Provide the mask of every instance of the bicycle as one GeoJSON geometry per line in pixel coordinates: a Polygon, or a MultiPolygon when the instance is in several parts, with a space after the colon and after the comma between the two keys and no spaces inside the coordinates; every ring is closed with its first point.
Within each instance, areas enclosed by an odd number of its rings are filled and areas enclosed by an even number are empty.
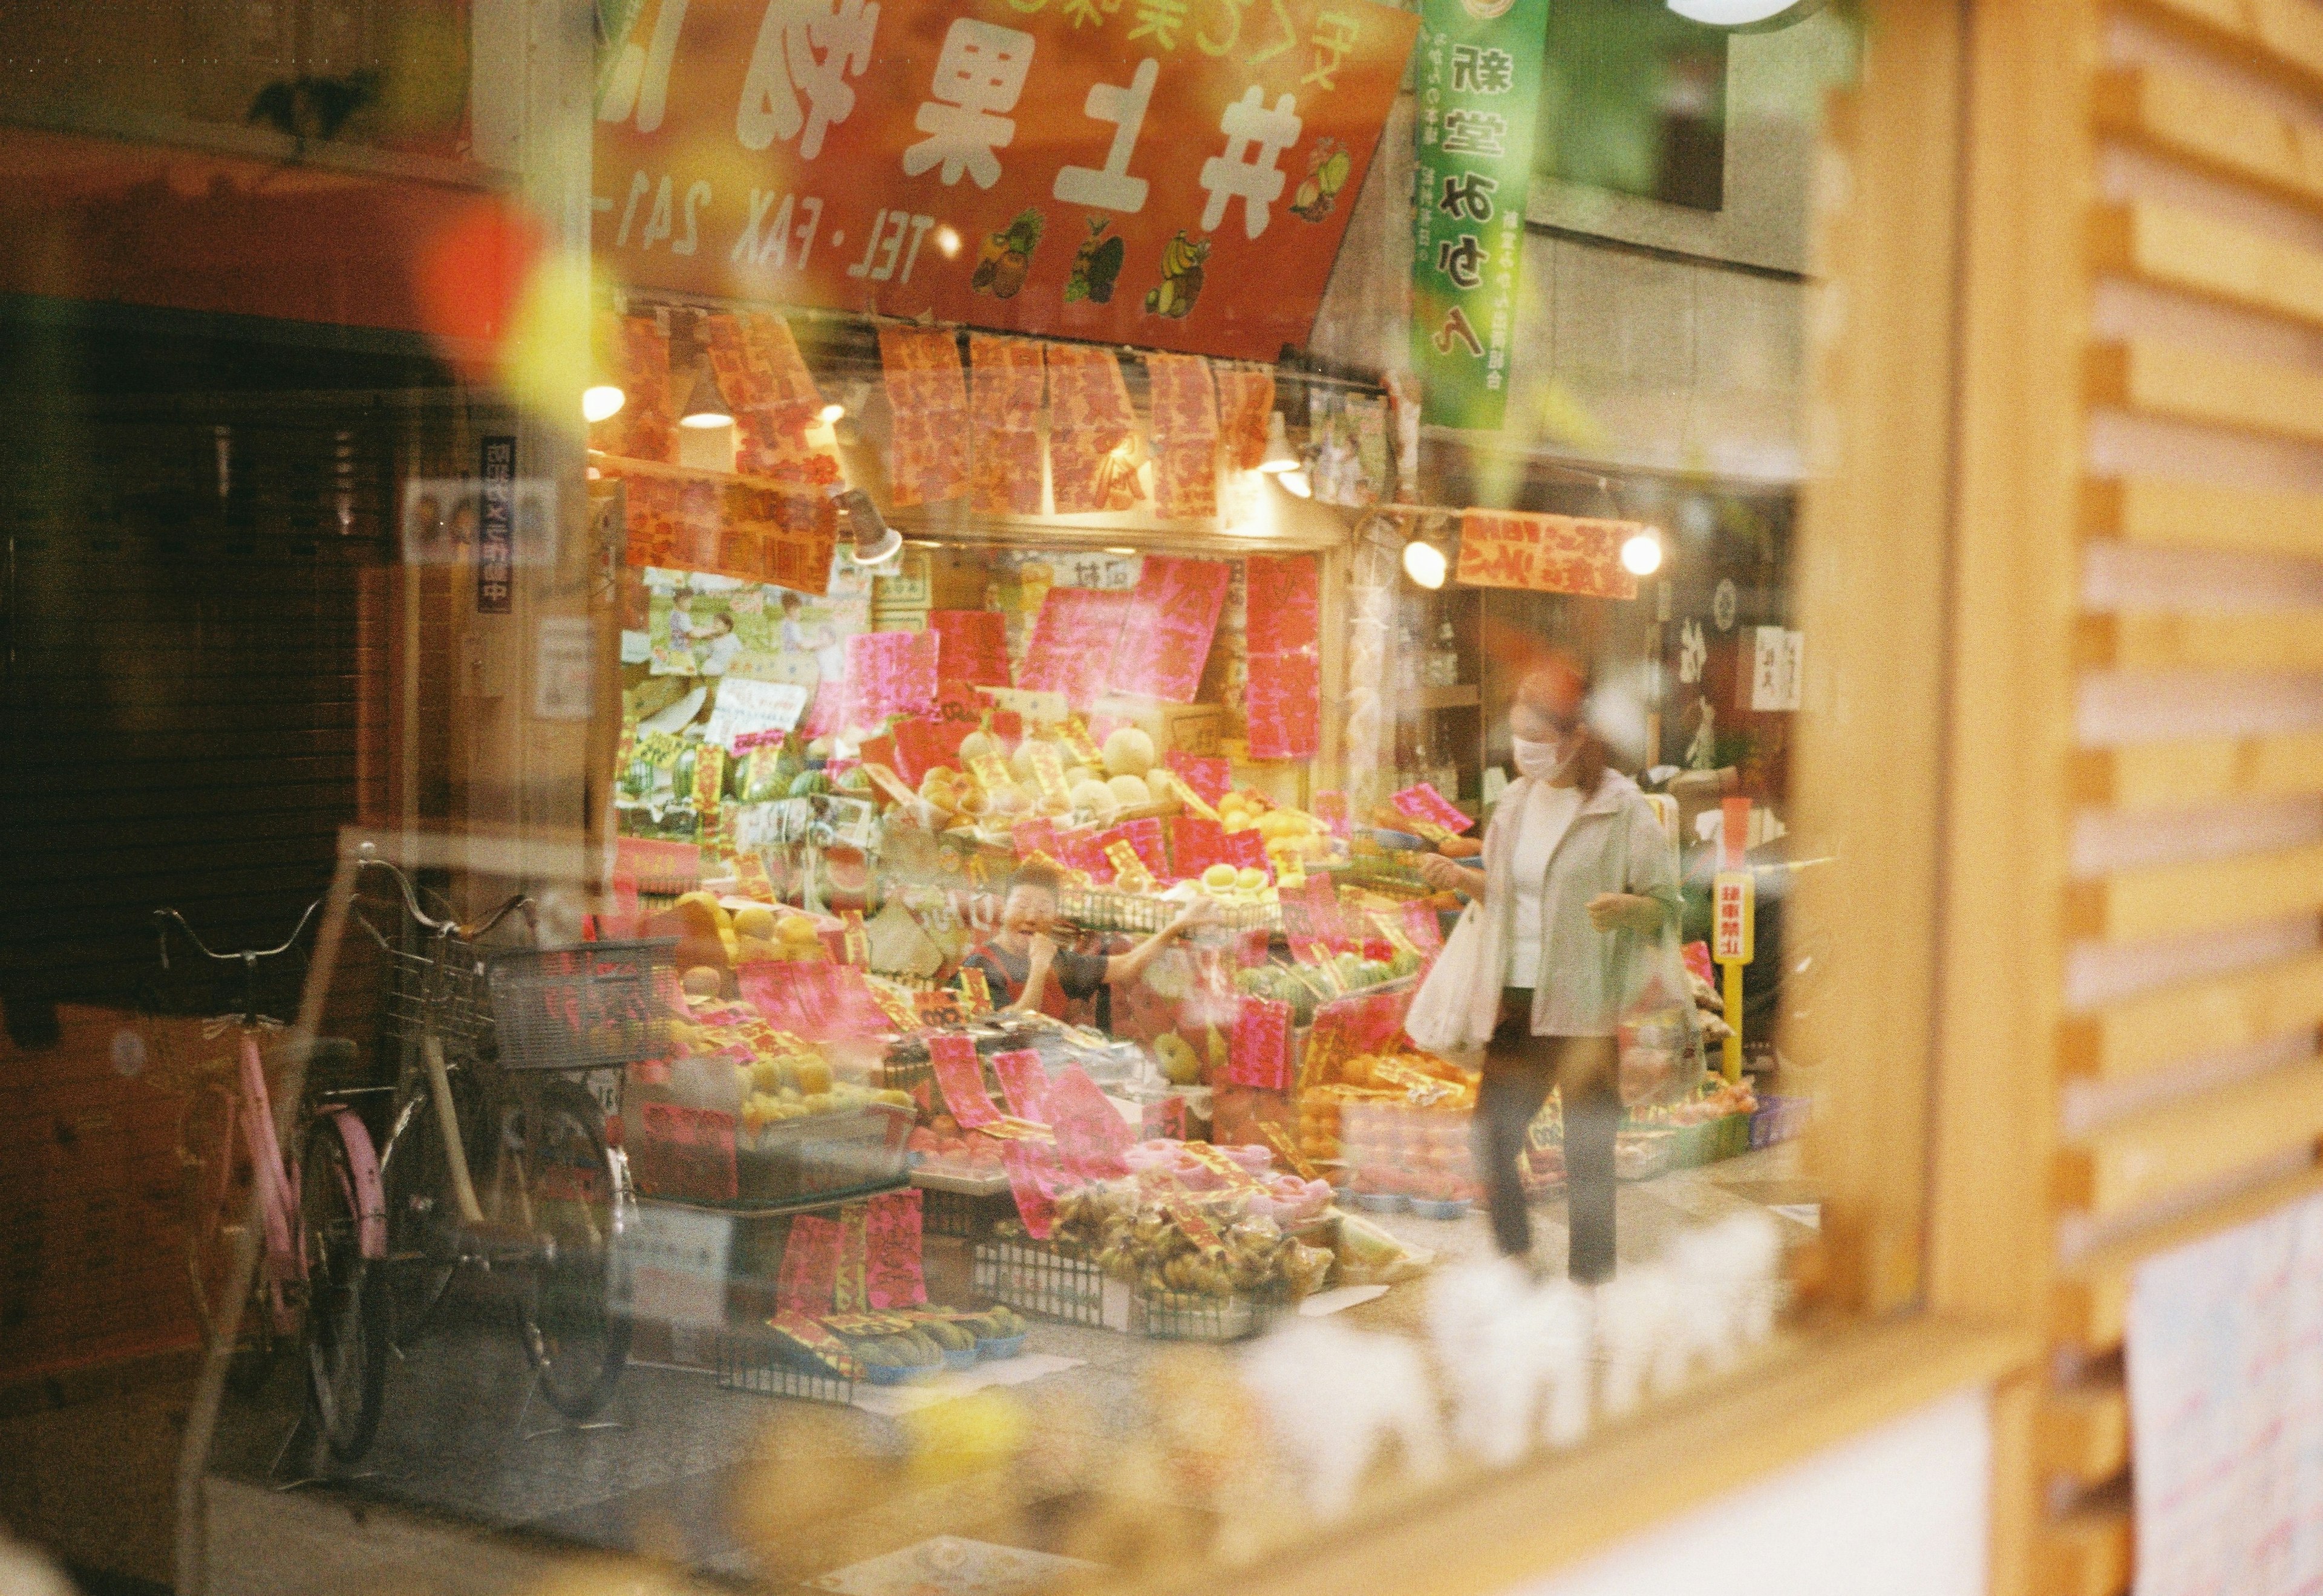
{"type": "Polygon", "coordinates": [[[364,1277],[386,1258],[385,1207],[378,1160],[367,1128],[353,1108],[316,1090],[312,1069],[297,1118],[303,1127],[295,1160],[287,1160],[266,1078],[261,1038],[284,1025],[261,1011],[257,983],[262,965],[290,952],[316,917],[320,903],[309,906],[289,938],[276,948],[221,953],[209,948],[177,910],[154,912],[161,968],[170,971],[170,927],[173,926],[208,960],[242,968],[243,992],[240,1011],[205,1028],[206,1039],[227,1023],[236,1030],[236,1060],[207,1059],[190,1083],[179,1143],[188,1206],[188,1268],[197,1309],[210,1344],[240,1336],[245,1322],[259,1344],[241,1358],[236,1387],[247,1394],[262,1383],[280,1348],[295,1338],[299,1343],[309,1407],[323,1441],[343,1463],[367,1450],[377,1423],[386,1371],[387,1325],[364,1277]],[[229,1300],[250,1215],[256,1215],[260,1243],[245,1301],[229,1300]]]}
{"type": "Polygon", "coordinates": [[[403,1047],[396,1104],[382,1160],[398,1344],[425,1323],[462,1266],[516,1271],[519,1336],[545,1399],[569,1420],[585,1420],[603,1404],[626,1363],[630,1338],[623,1240],[636,1206],[623,1151],[608,1142],[604,1107],[574,1076],[658,1052],[649,1018],[627,1052],[594,1045],[581,1027],[568,1030],[565,1049],[522,1044],[494,1023],[493,1001],[528,976],[550,983],[584,977],[592,945],[572,950],[478,946],[513,914],[536,930],[530,900],[519,894],[474,924],[429,914],[409,878],[391,863],[366,855],[356,873],[382,872],[396,885],[405,933],[390,939],[359,912],[352,916],[380,947],[394,977],[388,1004],[403,1047]]]}

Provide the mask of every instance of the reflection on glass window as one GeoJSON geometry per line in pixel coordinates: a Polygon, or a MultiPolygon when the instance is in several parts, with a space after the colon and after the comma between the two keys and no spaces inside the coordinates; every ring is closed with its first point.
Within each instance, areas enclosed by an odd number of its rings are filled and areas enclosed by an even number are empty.
{"type": "MultiPolygon", "coordinates": [[[[1804,1155],[1825,1059],[1795,1049],[1822,970],[1794,888],[1834,861],[1793,839],[1796,727],[1836,690],[1799,605],[1806,173],[1851,24],[1815,6],[1731,28],[1679,5],[1029,0],[971,19],[910,0],[602,0],[592,53],[515,50],[488,7],[291,3],[185,6],[186,75],[92,84],[59,68],[6,150],[11,226],[40,245],[6,268],[10,561],[4,988],[12,1059],[74,1087],[26,1110],[44,1225],[18,1250],[26,1368],[188,1346],[182,1546],[213,1583],[268,1579],[287,1491],[785,1588],[1018,1592],[1175,1566],[1248,1565],[1802,1355],[1823,1197],[1804,1155]]],[[[343,1585],[391,1582],[353,1540],[318,1553],[343,1585]]]]}

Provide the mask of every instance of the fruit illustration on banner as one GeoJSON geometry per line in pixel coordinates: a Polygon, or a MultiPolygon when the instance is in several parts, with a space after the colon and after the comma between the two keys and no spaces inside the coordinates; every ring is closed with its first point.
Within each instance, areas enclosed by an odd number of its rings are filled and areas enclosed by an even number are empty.
{"type": "Polygon", "coordinates": [[[991,234],[985,241],[970,284],[972,289],[1003,299],[1013,298],[1022,288],[1029,272],[1032,256],[1041,243],[1045,227],[1045,217],[1037,208],[1028,208],[1019,213],[1005,229],[991,234]]]}
{"type": "Polygon", "coordinates": [[[1295,215],[1310,223],[1321,223],[1332,211],[1338,193],[1353,170],[1353,161],[1345,147],[1334,139],[1320,140],[1310,156],[1308,174],[1296,190],[1290,208],[1295,215]]]}
{"type": "Polygon", "coordinates": [[[1125,255],[1125,245],[1121,235],[1105,236],[1111,225],[1110,218],[1093,216],[1088,219],[1088,234],[1078,250],[1072,262],[1063,298],[1069,302],[1085,299],[1098,304],[1109,303],[1125,255]]]}
{"type": "Polygon", "coordinates": [[[1212,248],[1207,238],[1190,242],[1181,228],[1162,252],[1162,282],[1146,295],[1143,307],[1147,314],[1181,319],[1192,310],[1204,284],[1204,267],[1212,248]]]}

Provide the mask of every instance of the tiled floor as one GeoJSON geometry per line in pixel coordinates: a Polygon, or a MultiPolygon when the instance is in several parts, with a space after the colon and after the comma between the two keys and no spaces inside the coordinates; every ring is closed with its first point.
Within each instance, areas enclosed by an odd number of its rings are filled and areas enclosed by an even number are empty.
{"type": "MultiPolygon", "coordinates": [[[[914,1422],[721,1390],[708,1374],[658,1367],[631,1368],[602,1416],[620,1427],[570,1429],[527,1394],[529,1378],[501,1307],[472,1300],[418,1344],[390,1375],[389,1411],[363,1476],[327,1487],[334,1493],[531,1531],[576,1545],[647,1551],[714,1576],[763,1577],[788,1586],[944,1532],[1047,1551],[1074,1551],[1065,1529],[1086,1517],[995,1496],[990,1480],[921,1479],[904,1464],[914,1422]],[[756,1533],[764,1558],[732,1509],[742,1491],[782,1522],[756,1533]]],[[[1073,1472],[1068,1458],[1108,1459],[1106,1489],[1143,1495],[1169,1486],[1125,1477],[1147,1420],[1145,1383],[1164,1345],[1106,1330],[1035,1322],[1028,1350],[1079,1360],[1081,1366],[1015,1389],[1060,1476],[1073,1472]]],[[[1621,1189],[1621,1255],[1632,1262],[1655,1257],[1676,1231],[1745,1206],[1811,1201],[1787,1146],[1621,1189]]],[[[262,1481],[297,1411],[293,1371],[284,1367],[258,1401],[229,1409],[212,1466],[243,1481],[262,1481]]],[[[1447,1262],[1487,1254],[1491,1237],[1481,1215],[1445,1224],[1392,1215],[1383,1225],[1447,1262]]],[[[1425,1288],[1407,1285],[1347,1312],[1349,1324],[1417,1337],[1425,1288]]],[[[1537,1247],[1544,1259],[1562,1259],[1561,1202],[1537,1210],[1537,1247]]],[[[290,1478],[311,1461],[301,1445],[274,1472],[290,1478]]]]}

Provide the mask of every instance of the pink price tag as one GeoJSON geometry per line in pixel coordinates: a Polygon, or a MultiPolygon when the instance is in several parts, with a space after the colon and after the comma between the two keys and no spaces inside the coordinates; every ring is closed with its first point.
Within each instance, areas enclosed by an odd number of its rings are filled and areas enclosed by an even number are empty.
{"type": "Polygon", "coordinates": [[[1399,812],[1413,820],[1431,823],[1455,835],[1469,830],[1474,824],[1473,820],[1446,800],[1429,784],[1424,782],[1392,794],[1391,803],[1399,812]]]}

